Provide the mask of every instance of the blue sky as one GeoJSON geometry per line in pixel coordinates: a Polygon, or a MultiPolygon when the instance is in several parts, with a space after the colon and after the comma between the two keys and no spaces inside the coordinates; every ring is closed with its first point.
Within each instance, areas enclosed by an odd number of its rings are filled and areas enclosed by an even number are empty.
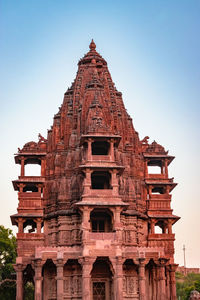
{"type": "Polygon", "coordinates": [[[199,217],[200,205],[198,189],[199,169],[199,109],[200,75],[200,0],[118,1],[106,1],[28,0],[0,0],[0,58],[1,68],[0,73],[1,87],[0,96],[1,106],[0,115],[1,137],[1,198],[2,208],[0,214],[1,223],[11,228],[9,215],[16,212],[17,202],[17,195],[12,189],[11,180],[16,179],[19,173],[19,167],[14,164],[13,154],[28,141],[36,140],[39,132],[45,136],[52,123],[53,116],[62,102],[64,92],[75,78],[78,60],[87,52],[91,38],[94,38],[98,50],[107,61],[110,72],[118,90],[122,92],[125,105],[133,120],[134,126],[139,133],[141,139],[146,135],[160,143],[176,157],[170,168],[170,174],[179,184],[173,192],[172,205],[175,213],[183,218],[173,227],[176,234],[176,262],[183,265],[183,244],[186,244],[186,253],[187,265],[200,267],[199,251],[200,245],[200,222],[199,217]]]}

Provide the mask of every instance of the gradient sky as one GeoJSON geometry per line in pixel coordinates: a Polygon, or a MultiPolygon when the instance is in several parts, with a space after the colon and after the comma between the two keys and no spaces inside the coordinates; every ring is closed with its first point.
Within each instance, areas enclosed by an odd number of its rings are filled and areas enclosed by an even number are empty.
{"type": "Polygon", "coordinates": [[[92,37],[95,41],[97,50],[107,61],[110,72],[118,90],[122,92],[125,105],[141,138],[148,135],[151,141],[155,140],[176,156],[169,169],[170,175],[180,184],[173,190],[172,206],[175,214],[181,216],[181,220],[174,225],[173,229],[176,234],[175,255],[176,262],[183,266],[183,244],[186,244],[186,262],[188,267],[200,267],[200,221],[199,174],[200,161],[199,156],[200,142],[199,127],[200,61],[200,0],[157,0],[106,1],[30,0],[0,0],[0,78],[1,86],[0,95],[1,107],[0,112],[1,146],[0,150],[1,168],[0,176],[1,194],[0,224],[12,228],[9,216],[15,213],[18,204],[17,193],[13,191],[11,180],[17,179],[20,167],[15,165],[13,154],[27,142],[33,140],[37,141],[38,132],[46,137],[47,130],[52,124],[53,116],[61,105],[64,93],[76,76],[78,60],[87,52],[92,37]]]}

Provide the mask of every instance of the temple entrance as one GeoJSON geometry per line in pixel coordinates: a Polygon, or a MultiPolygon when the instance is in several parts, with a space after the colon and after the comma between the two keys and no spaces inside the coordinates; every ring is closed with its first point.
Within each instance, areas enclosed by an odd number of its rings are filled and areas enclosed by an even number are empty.
{"type": "Polygon", "coordinates": [[[98,259],[97,259],[93,266],[92,273],[91,271],[92,285],[91,287],[92,291],[92,296],[93,294],[92,300],[111,300],[113,299],[112,286],[112,273],[110,269],[110,264],[108,259],[106,258],[100,258],[98,259]]]}

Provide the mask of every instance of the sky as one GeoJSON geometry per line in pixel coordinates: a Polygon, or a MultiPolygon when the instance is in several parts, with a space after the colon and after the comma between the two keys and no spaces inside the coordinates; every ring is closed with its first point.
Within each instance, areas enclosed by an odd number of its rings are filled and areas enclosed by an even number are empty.
{"type": "Polygon", "coordinates": [[[133,0],[115,1],[103,0],[99,1],[37,0],[0,0],[0,104],[0,135],[1,139],[0,156],[1,163],[0,182],[1,189],[0,198],[1,204],[0,223],[16,232],[16,228],[12,227],[9,216],[15,213],[18,203],[17,194],[13,189],[11,181],[19,176],[19,166],[14,164],[14,153],[28,141],[37,141],[39,132],[46,137],[47,131],[52,124],[53,117],[62,103],[64,93],[76,76],[78,60],[90,49],[88,47],[92,37],[97,45],[97,50],[106,60],[117,89],[122,92],[125,106],[141,139],[148,135],[151,142],[155,140],[169,150],[169,154],[176,156],[169,169],[170,176],[179,184],[172,192],[172,212],[182,218],[172,227],[176,235],[175,248],[175,262],[183,266],[183,244],[186,248],[186,267],[200,267],[200,222],[199,173],[200,161],[199,157],[200,139],[199,133],[200,55],[200,0],[133,0]]]}

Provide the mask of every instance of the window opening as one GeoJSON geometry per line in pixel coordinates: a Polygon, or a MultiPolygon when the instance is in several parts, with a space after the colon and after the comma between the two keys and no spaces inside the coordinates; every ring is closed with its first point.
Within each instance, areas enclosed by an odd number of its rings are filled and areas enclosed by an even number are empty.
{"type": "Polygon", "coordinates": [[[156,187],[152,188],[152,194],[164,194],[165,192],[164,187],[156,187]]]}
{"type": "Polygon", "coordinates": [[[26,164],[25,167],[25,176],[41,176],[41,166],[37,164],[26,164]]]}
{"type": "Polygon", "coordinates": [[[109,147],[110,147],[109,143],[105,141],[96,141],[92,143],[92,155],[108,155],[109,151],[109,147]]]}
{"type": "Polygon", "coordinates": [[[167,233],[166,228],[166,223],[165,225],[164,221],[158,221],[155,225],[155,233],[158,234],[162,234],[167,233]]]}
{"type": "Polygon", "coordinates": [[[153,161],[149,161],[147,165],[148,167],[148,174],[162,174],[162,161],[158,160],[151,160],[153,161]]]}
{"type": "Polygon", "coordinates": [[[148,166],[148,174],[161,174],[161,167],[157,166],[148,166]]]}
{"type": "Polygon", "coordinates": [[[96,171],[92,173],[91,176],[92,185],[92,189],[111,189],[110,180],[111,180],[111,176],[109,172],[100,172],[96,171]]]}
{"type": "Polygon", "coordinates": [[[36,233],[36,227],[37,227],[35,222],[32,220],[28,220],[23,224],[24,232],[25,233],[36,233]]]}
{"type": "Polygon", "coordinates": [[[96,212],[94,210],[91,214],[91,228],[92,232],[111,232],[112,230],[112,222],[110,214],[104,211],[100,212],[96,212]]]}
{"type": "Polygon", "coordinates": [[[27,185],[23,188],[23,192],[31,192],[29,193],[34,192],[38,192],[38,187],[35,185],[27,185]]]}

